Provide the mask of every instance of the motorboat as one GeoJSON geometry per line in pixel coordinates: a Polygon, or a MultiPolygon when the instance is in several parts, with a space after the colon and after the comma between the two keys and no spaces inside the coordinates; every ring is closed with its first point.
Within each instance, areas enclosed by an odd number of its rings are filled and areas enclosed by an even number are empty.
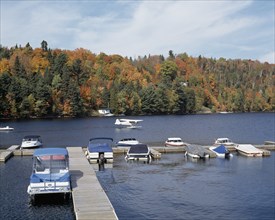
{"type": "Polygon", "coordinates": [[[26,136],[22,139],[21,148],[32,148],[41,147],[43,145],[41,137],[38,135],[29,135],[27,136],[26,136]]]}
{"type": "Polygon", "coordinates": [[[113,116],[115,115],[111,113],[110,109],[99,109],[98,112],[100,116],[110,116],[108,117],[113,116]]]}
{"type": "Polygon", "coordinates": [[[0,127],[0,131],[13,131],[14,129],[14,128],[7,126],[3,127],[0,127]]]}
{"type": "Polygon", "coordinates": [[[42,194],[46,194],[59,193],[65,195],[71,193],[71,183],[70,185],[71,178],[69,170],[69,158],[67,149],[63,148],[43,148],[34,150],[33,159],[33,169],[32,173],[30,177],[30,183],[28,187],[27,192],[33,198],[37,195],[42,194]]]}
{"type": "Polygon", "coordinates": [[[137,124],[142,121],[144,120],[125,119],[116,119],[115,124],[115,125],[119,127],[134,128],[140,128],[143,127],[137,124]]]}
{"type": "Polygon", "coordinates": [[[229,158],[234,156],[230,153],[230,151],[223,145],[221,145],[217,147],[215,146],[209,147],[209,150],[215,153],[217,157],[222,158],[229,158]]]}
{"type": "Polygon", "coordinates": [[[123,147],[127,146],[125,147],[131,147],[129,146],[139,144],[139,141],[137,139],[133,138],[126,138],[119,140],[116,144],[117,147],[123,147]]]}
{"type": "Polygon", "coordinates": [[[126,157],[125,155],[125,159],[128,161],[133,160],[138,160],[143,161],[150,162],[151,160],[150,150],[146,144],[138,144],[131,146],[128,151],[126,157]]]}
{"type": "Polygon", "coordinates": [[[230,146],[234,146],[237,144],[233,142],[228,138],[217,138],[214,143],[214,145],[219,145],[230,146]]]}
{"type": "Polygon", "coordinates": [[[92,138],[90,139],[87,147],[86,156],[90,163],[100,163],[98,164],[112,163],[113,161],[113,152],[112,148],[113,138],[99,137],[97,138],[92,138]]]}
{"type": "Polygon", "coordinates": [[[201,146],[188,145],[187,147],[186,145],[186,151],[185,155],[191,158],[196,159],[205,159],[210,157],[209,153],[201,146]]]}
{"type": "Polygon", "coordinates": [[[172,146],[184,146],[185,144],[182,140],[181,138],[177,137],[170,137],[172,138],[168,138],[165,143],[166,148],[167,147],[170,146],[174,147],[172,146]]]}
{"type": "Polygon", "coordinates": [[[248,144],[240,144],[234,147],[236,148],[234,149],[238,150],[236,151],[242,155],[249,157],[259,157],[263,156],[263,151],[260,150],[253,146],[254,145],[248,144]]]}

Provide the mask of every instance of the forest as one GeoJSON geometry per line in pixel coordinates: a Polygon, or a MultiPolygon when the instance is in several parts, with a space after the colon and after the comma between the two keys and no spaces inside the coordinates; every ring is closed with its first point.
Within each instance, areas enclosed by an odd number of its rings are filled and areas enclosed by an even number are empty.
{"type": "Polygon", "coordinates": [[[191,114],[205,112],[246,112],[275,111],[275,65],[252,60],[197,57],[190,56],[186,53],[174,54],[172,50],[168,51],[166,58],[162,55],[151,55],[135,58],[118,55],[108,55],[104,53],[94,54],[89,50],[82,48],[73,50],[50,49],[47,42],[43,40],[40,48],[34,48],[28,43],[24,46],[16,46],[10,48],[0,45],[0,118],[12,118],[71,117],[86,117],[98,115],[98,109],[109,108],[113,114],[121,115],[191,114]]]}

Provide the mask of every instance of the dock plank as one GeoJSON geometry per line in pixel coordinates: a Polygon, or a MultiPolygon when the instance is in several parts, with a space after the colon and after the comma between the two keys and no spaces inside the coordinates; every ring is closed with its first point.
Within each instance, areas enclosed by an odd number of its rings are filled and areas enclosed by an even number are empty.
{"type": "Polygon", "coordinates": [[[13,152],[11,151],[1,151],[0,154],[0,162],[4,162],[5,163],[12,155],[13,157],[13,152]]]}
{"type": "Polygon", "coordinates": [[[75,214],[77,220],[92,219],[116,220],[118,219],[114,209],[105,192],[101,186],[96,176],[96,174],[87,160],[81,147],[66,147],[69,153],[70,163],[70,168],[72,188],[72,192],[73,202],[75,214]]]}

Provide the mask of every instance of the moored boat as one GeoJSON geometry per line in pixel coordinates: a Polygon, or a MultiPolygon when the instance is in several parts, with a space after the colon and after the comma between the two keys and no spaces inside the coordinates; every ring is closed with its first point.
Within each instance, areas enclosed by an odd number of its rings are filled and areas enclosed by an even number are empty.
{"type": "Polygon", "coordinates": [[[27,136],[26,136],[22,139],[21,148],[34,148],[41,147],[43,145],[41,137],[38,135],[29,135],[27,136]]]}
{"type": "Polygon", "coordinates": [[[42,194],[46,194],[59,193],[66,194],[71,192],[71,188],[70,181],[71,178],[69,170],[69,160],[68,151],[63,148],[45,148],[41,149],[34,150],[33,159],[33,169],[32,173],[30,177],[30,183],[27,190],[28,194],[34,197],[36,195],[42,194]]]}
{"type": "Polygon", "coordinates": [[[150,150],[146,144],[138,144],[130,147],[125,158],[127,161],[132,160],[138,160],[150,162],[151,160],[150,150]]]}
{"type": "Polygon", "coordinates": [[[112,163],[113,161],[113,153],[112,146],[113,140],[112,138],[100,137],[98,138],[91,138],[89,141],[87,148],[86,154],[87,158],[90,162],[91,163],[100,163],[98,164],[112,163]]]}
{"type": "Polygon", "coordinates": [[[234,149],[238,150],[236,151],[242,155],[249,157],[259,157],[263,156],[263,151],[260,150],[253,146],[254,145],[248,144],[240,144],[234,147],[236,148],[234,149]]]}
{"type": "Polygon", "coordinates": [[[210,157],[209,153],[202,147],[200,146],[189,145],[187,146],[186,147],[186,151],[185,155],[191,158],[196,159],[206,159],[210,157]]]}
{"type": "Polygon", "coordinates": [[[219,145],[230,146],[234,146],[237,144],[235,143],[231,140],[228,138],[217,138],[214,143],[214,145],[219,145]]]}
{"type": "Polygon", "coordinates": [[[3,127],[0,127],[0,131],[13,131],[14,129],[14,128],[7,126],[3,127]]]}
{"type": "Polygon", "coordinates": [[[230,153],[230,151],[223,145],[221,145],[217,147],[213,146],[214,147],[209,147],[209,150],[215,153],[217,157],[222,158],[229,158],[234,156],[230,153]]]}
{"type": "Polygon", "coordinates": [[[135,145],[141,143],[135,138],[124,138],[120,140],[116,143],[117,148],[118,147],[125,147],[123,146],[130,147],[131,145],[135,145]]]}
{"type": "Polygon", "coordinates": [[[168,138],[165,142],[165,146],[167,147],[170,146],[174,147],[172,146],[184,146],[185,144],[182,140],[181,138],[177,137],[172,137],[168,138]]]}

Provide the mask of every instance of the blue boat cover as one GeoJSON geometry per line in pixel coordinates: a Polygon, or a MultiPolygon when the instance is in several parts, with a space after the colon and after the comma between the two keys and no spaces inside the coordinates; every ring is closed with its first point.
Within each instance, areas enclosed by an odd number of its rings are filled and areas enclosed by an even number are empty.
{"type": "Polygon", "coordinates": [[[89,143],[88,150],[90,152],[112,152],[112,149],[109,144],[105,143],[89,143]]]}
{"type": "Polygon", "coordinates": [[[33,139],[38,139],[41,137],[38,135],[27,135],[29,136],[24,136],[23,140],[24,139],[30,139],[35,138],[33,139]]]}
{"type": "Polygon", "coordinates": [[[30,178],[30,182],[32,183],[49,182],[47,181],[54,182],[52,181],[61,182],[66,182],[70,181],[70,175],[68,171],[67,173],[63,174],[58,173],[44,174],[37,174],[33,173],[30,178]]]}
{"type": "Polygon", "coordinates": [[[130,154],[137,153],[148,153],[148,149],[147,145],[143,144],[139,144],[131,146],[131,147],[129,151],[130,154]]]}
{"type": "Polygon", "coordinates": [[[63,155],[67,156],[68,155],[68,151],[64,148],[42,148],[40,149],[36,149],[34,152],[33,156],[37,157],[38,156],[42,156],[57,155],[63,155]]]}
{"type": "Polygon", "coordinates": [[[215,152],[220,153],[227,153],[228,151],[225,147],[224,145],[221,145],[213,149],[215,152]]]}

